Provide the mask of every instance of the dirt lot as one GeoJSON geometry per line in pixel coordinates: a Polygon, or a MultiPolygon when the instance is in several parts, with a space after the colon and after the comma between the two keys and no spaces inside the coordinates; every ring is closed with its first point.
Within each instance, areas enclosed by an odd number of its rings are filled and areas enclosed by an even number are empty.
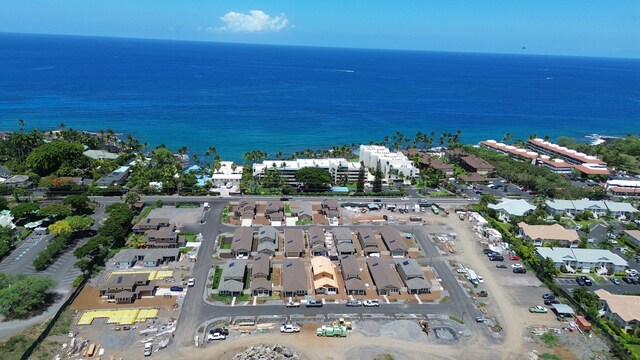
{"type": "Polygon", "coordinates": [[[149,213],[148,218],[169,218],[172,224],[175,224],[180,226],[186,224],[192,224],[197,223],[200,216],[202,215],[203,209],[202,207],[194,208],[177,208],[173,206],[163,206],[163,207],[154,209],[149,213]]]}

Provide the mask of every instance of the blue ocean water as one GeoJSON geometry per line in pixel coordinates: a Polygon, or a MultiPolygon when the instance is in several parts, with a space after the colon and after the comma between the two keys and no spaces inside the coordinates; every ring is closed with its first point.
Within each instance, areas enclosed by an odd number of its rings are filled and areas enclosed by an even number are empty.
{"type": "Polygon", "coordinates": [[[580,137],[593,133],[616,135],[640,132],[640,60],[541,56],[450,53],[297,47],[36,35],[0,34],[0,129],[18,129],[18,119],[24,119],[28,128],[55,128],[60,123],[75,129],[89,130],[110,129],[122,133],[130,133],[151,145],[164,144],[174,149],[185,145],[193,152],[203,153],[208,146],[216,146],[225,159],[240,159],[244,152],[259,148],[269,153],[328,147],[335,144],[369,142],[400,131],[406,134],[462,131],[463,142],[476,142],[490,138],[499,139],[507,132],[526,139],[529,134],[580,137]]]}

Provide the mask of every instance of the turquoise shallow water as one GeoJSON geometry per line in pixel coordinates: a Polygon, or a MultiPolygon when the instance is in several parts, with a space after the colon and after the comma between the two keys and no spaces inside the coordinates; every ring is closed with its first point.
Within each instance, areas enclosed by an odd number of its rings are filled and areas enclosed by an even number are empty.
{"type": "Polygon", "coordinates": [[[399,131],[411,136],[417,132],[461,132],[463,142],[475,142],[489,138],[501,138],[507,131],[521,138],[533,134],[555,137],[562,135],[578,137],[593,133],[612,135],[637,134],[640,128],[640,60],[614,59],[338,49],[56,36],[0,34],[0,128],[17,129],[18,119],[25,119],[27,127],[52,128],[62,122],[68,127],[86,130],[111,129],[123,133],[130,133],[152,145],[163,143],[175,149],[183,145],[196,152],[204,152],[208,146],[216,146],[225,159],[240,159],[243,153],[252,149],[261,149],[271,154],[349,143],[370,142],[399,131]]]}

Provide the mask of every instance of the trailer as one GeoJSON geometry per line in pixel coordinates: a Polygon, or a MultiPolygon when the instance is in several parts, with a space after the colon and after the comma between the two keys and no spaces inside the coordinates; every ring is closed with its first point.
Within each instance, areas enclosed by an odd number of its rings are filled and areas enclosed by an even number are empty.
{"type": "Polygon", "coordinates": [[[317,336],[326,337],[346,337],[347,335],[347,328],[344,326],[329,326],[323,325],[322,327],[318,328],[317,329],[316,334],[317,336]]]}

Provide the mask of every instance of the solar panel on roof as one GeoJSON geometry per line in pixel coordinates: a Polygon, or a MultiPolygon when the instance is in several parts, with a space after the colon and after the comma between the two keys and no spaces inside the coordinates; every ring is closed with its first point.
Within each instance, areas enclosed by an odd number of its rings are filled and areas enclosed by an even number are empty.
{"type": "Polygon", "coordinates": [[[118,285],[119,284],[122,282],[123,278],[122,276],[118,276],[117,281],[118,285]]]}

